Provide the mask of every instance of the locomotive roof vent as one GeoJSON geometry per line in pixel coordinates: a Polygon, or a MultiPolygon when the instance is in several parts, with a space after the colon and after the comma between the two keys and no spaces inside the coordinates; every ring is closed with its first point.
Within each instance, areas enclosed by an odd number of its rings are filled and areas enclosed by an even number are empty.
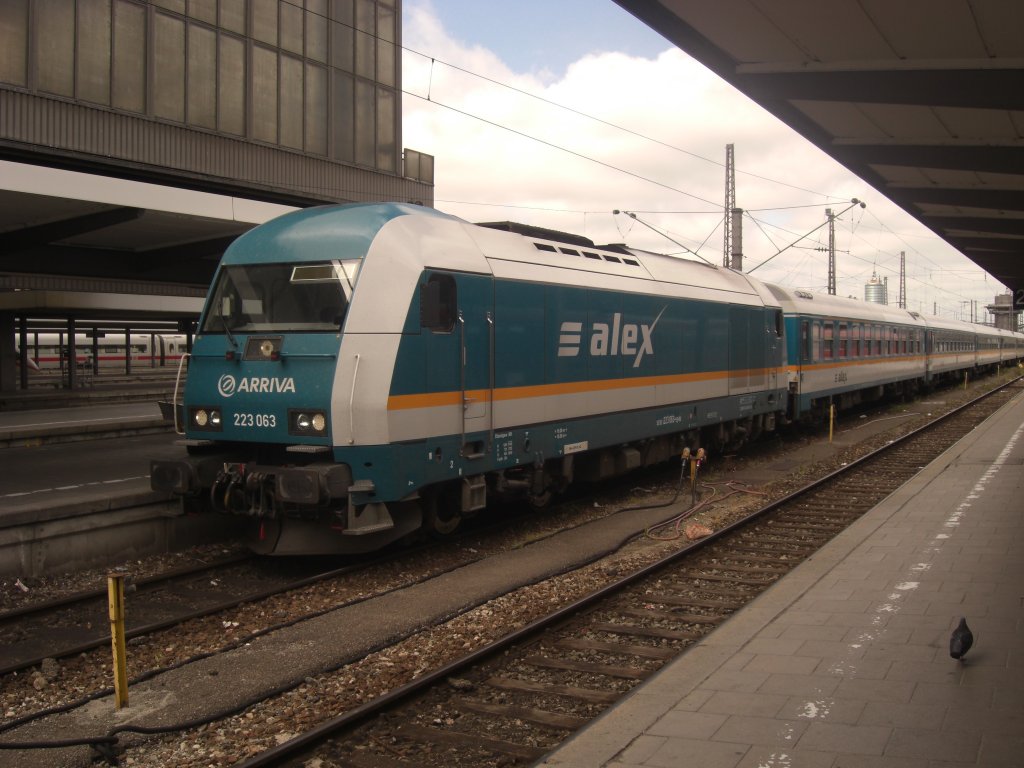
{"type": "Polygon", "coordinates": [[[812,293],[802,290],[795,290],[794,294],[798,297],[810,300],[813,300],[814,297],[812,293]]]}
{"type": "Polygon", "coordinates": [[[593,260],[624,264],[639,267],[640,265],[636,259],[608,254],[602,254],[586,250],[579,250],[572,248],[560,246],[556,248],[554,245],[534,241],[533,244],[536,249],[541,251],[555,253],[561,253],[567,255],[579,257],[581,256],[593,260]]]}

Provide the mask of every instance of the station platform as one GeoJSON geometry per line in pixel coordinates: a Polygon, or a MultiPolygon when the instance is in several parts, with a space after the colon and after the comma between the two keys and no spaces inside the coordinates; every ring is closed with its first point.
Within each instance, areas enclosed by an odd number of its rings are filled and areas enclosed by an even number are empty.
{"type": "Polygon", "coordinates": [[[149,460],[177,458],[183,452],[171,423],[165,420],[155,399],[147,402],[110,402],[45,409],[0,411],[0,527],[0,577],[30,577],[102,566],[147,554],[155,554],[191,546],[199,542],[221,540],[234,535],[229,522],[213,516],[183,516],[180,503],[150,489],[149,460]]]}
{"type": "Polygon", "coordinates": [[[538,764],[557,768],[661,768],[672,766],[703,768],[1011,768],[1024,764],[1024,398],[1018,396],[873,510],[718,629],[538,764]],[[974,633],[974,646],[960,662],[949,657],[949,636],[962,615],[974,633]]]}

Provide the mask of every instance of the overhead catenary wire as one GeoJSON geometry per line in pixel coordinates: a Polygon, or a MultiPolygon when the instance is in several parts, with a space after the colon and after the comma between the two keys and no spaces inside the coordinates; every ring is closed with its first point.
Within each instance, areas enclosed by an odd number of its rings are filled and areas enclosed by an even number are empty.
{"type": "MultiPolygon", "coordinates": [[[[345,28],[358,35],[383,42],[411,55],[430,60],[427,97],[402,89],[401,93],[438,105],[433,89],[435,67],[441,66],[526,97],[649,142],[717,166],[723,166],[722,162],[604,119],[538,94],[423,52],[395,41],[392,35],[384,36],[339,19],[333,19],[327,14],[309,10],[293,0],[282,0],[283,4],[290,5],[306,14],[322,18],[327,24],[345,28]]],[[[678,193],[690,196],[703,202],[720,207],[700,196],[626,170],[567,148],[537,139],[549,146],[603,165],[612,170],[622,172],[640,180],[649,182],[678,193]]],[[[766,176],[737,169],[738,173],[765,181],[823,197],[829,200],[839,200],[837,196],[803,187],[766,176]]],[[[903,241],[908,250],[939,268],[935,261],[906,243],[903,236],[891,229],[872,212],[872,216],[883,229],[903,241]]],[[[960,293],[908,275],[908,278],[937,291],[960,297],[960,293]]],[[[804,207],[826,206],[831,203],[817,203],[809,205],[751,209],[756,211],[785,210],[804,207]]],[[[498,123],[455,109],[464,115],[500,127],[498,123]]],[[[856,231],[862,217],[851,230],[851,237],[860,237],[856,231]]],[[[301,188],[311,191],[321,191],[312,185],[301,188]]],[[[522,131],[516,131],[521,137],[534,138],[522,131]]],[[[494,207],[513,207],[494,203],[494,207]]],[[[777,253],[761,264],[776,257],[777,253]]],[[[461,201],[444,201],[466,204],[461,201]]]]}
{"type": "Polygon", "coordinates": [[[714,264],[702,256],[696,251],[692,250],[647,222],[641,219],[634,213],[627,211],[614,210],[612,214],[617,214],[621,213],[642,224],[658,234],[664,237],[708,264],[714,264]]]}

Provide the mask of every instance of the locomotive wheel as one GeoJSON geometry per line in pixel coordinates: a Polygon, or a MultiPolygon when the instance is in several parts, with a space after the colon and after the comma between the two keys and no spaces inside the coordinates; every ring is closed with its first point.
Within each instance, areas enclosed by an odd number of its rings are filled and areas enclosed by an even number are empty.
{"type": "Polygon", "coordinates": [[[551,490],[547,489],[542,494],[528,494],[526,498],[529,504],[536,509],[542,509],[548,506],[553,495],[551,490]]]}
{"type": "Polygon", "coordinates": [[[424,500],[424,526],[428,533],[438,536],[446,536],[452,534],[459,526],[462,520],[462,516],[455,501],[450,494],[432,494],[424,500]]]}

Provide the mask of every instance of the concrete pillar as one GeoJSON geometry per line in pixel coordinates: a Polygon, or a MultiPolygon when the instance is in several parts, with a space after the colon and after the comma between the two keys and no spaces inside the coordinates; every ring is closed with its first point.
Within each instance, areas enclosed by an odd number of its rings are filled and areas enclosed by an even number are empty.
{"type": "Polygon", "coordinates": [[[0,391],[10,391],[16,389],[17,375],[15,344],[15,335],[16,329],[15,316],[11,313],[0,313],[0,391]]]}

